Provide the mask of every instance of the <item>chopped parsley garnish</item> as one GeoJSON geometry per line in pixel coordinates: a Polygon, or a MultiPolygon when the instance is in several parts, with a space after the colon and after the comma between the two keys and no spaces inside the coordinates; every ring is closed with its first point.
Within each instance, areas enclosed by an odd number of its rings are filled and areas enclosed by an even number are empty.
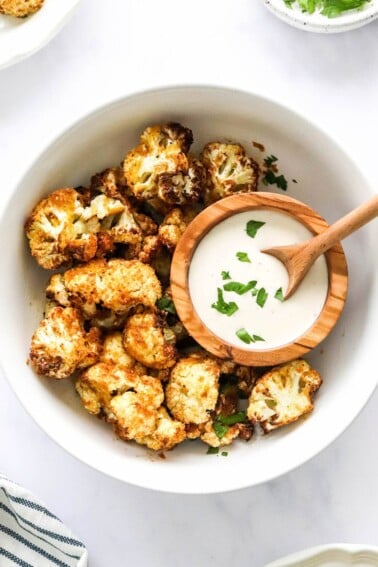
{"type": "Polygon", "coordinates": [[[256,303],[262,308],[265,304],[267,300],[268,296],[268,294],[264,288],[260,288],[257,295],[256,299],[256,303]]]}
{"type": "Polygon", "coordinates": [[[265,225],[265,222],[258,221],[254,220],[251,220],[247,222],[246,229],[247,234],[252,238],[256,237],[257,232],[261,227],[265,225]]]}
{"type": "Polygon", "coordinates": [[[233,425],[239,423],[244,423],[246,420],[246,412],[244,411],[240,411],[233,414],[226,416],[220,415],[217,417],[217,421],[218,421],[225,425],[233,425]]]}
{"type": "Polygon", "coordinates": [[[227,280],[231,279],[230,273],[227,271],[222,271],[221,274],[221,276],[223,280],[227,280]]]}
{"type": "MultiPolygon", "coordinates": [[[[278,158],[272,154],[264,159],[264,163],[268,168],[271,167],[272,164],[278,161],[278,158]]],[[[292,3],[295,0],[291,0],[292,3]]]]}
{"type": "Polygon", "coordinates": [[[259,290],[256,288],[252,289],[252,293],[251,291],[252,296],[256,296],[257,295],[259,290]]]}
{"type": "Polygon", "coordinates": [[[223,294],[223,292],[221,288],[217,288],[217,302],[213,303],[211,307],[215,309],[222,314],[229,316],[233,315],[238,309],[239,309],[237,304],[235,302],[231,302],[227,303],[224,299],[223,294]]]}
{"type": "Polygon", "coordinates": [[[321,14],[329,18],[333,18],[336,17],[344,12],[355,9],[361,9],[371,1],[369,0],[283,0],[286,6],[290,8],[294,5],[297,4],[303,12],[307,12],[311,14],[319,10],[321,14]]]}
{"type": "Polygon", "coordinates": [[[165,311],[172,314],[176,314],[176,311],[175,306],[173,302],[170,298],[166,297],[162,297],[162,298],[158,300],[156,304],[159,309],[163,311],[165,311]]]}
{"type": "Polygon", "coordinates": [[[207,452],[207,454],[218,454],[219,452],[219,447],[210,447],[209,445],[207,452]]]}
{"type": "Polygon", "coordinates": [[[216,435],[219,439],[222,439],[229,429],[228,425],[225,425],[219,422],[220,421],[215,421],[213,424],[213,429],[216,435]]]}
{"type": "Polygon", "coordinates": [[[223,289],[226,291],[229,291],[237,293],[238,295],[242,295],[246,293],[252,289],[256,286],[257,282],[258,281],[254,280],[247,283],[248,284],[243,284],[239,282],[235,282],[233,281],[223,285],[223,289]]]}
{"type": "Polygon", "coordinates": [[[236,255],[237,259],[242,262],[252,263],[251,262],[248,255],[246,252],[237,252],[236,255]]]}
{"type": "Polygon", "coordinates": [[[228,452],[226,451],[222,451],[221,454],[221,456],[226,457],[228,456],[228,452]]]}
{"type": "Polygon", "coordinates": [[[257,335],[253,335],[251,336],[246,329],[242,328],[237,331],[236,332],[237,337],[245,343],[247,344],[254,343],[260,341],[266,341],[262,337],[257,335]]]}
{"type": "Polygon", "coordinates": [[[275,185],[279,188],[285,191],[287,190],[288,183],[284,175],[276,175],[271,169],[267,170],[265,175],[262,181],[263,181],[264,185],[275,185]]]}
{"type": "Polygon", "coordinates": [[[280,301],[282,302],[284,301],[284,297],[282,287],[278,289],[277,290],[274,297],[280,301]]]}

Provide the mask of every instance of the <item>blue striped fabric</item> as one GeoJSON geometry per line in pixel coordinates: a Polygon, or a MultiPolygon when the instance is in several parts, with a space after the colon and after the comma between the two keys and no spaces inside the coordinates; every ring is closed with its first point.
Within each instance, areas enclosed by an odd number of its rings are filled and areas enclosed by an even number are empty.
{"type": "Polygon", "coordinates": [[[63,525],[61,521],[40,503],[27,491],[0,474],[0,567],[87,567],[87,552],[83,544],[63,525]]]}

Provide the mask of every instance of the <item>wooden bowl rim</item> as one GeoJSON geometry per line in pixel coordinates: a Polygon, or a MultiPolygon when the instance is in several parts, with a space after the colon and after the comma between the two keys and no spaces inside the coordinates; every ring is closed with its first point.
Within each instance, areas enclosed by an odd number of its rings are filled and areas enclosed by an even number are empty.
{"type": "Polygon", "coordinates": [[[293,341],[280,347],[264,350],[247,350],[233,345],[214,334],[201,320],[195,309],[190,296],[188,277],[191,259],[199,243],[213,227],[232,215],[256,209],[273,209],[290,215],[297,219],[315,235],[324,231],[329,225],[321,216],[307,205],[289,196],[266,192],[258,192],[246,194],[239,194],[224,198],[207,207],[196,216],[186,229],[175,250],[171,267],[171,283],[172,297],[179,317],[189,333],[200,345],[215,356],[233,360],[237,363],[248,366],[269,366],[286,362],[302,356],[315,347],[326,338],[336,324],[344,307],[348,288],[348,270],[344,252],[340,243],[331,248],[325,255],[328,269],[328,293],[322,310],[315,322],[305,333],[293,341]]]}

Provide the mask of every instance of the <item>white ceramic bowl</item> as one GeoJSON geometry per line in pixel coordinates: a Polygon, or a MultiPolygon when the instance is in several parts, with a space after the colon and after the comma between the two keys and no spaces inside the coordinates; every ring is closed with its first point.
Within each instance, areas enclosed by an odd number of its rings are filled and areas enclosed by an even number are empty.
{"type": "Polygon", "coordinates": [[[307,549],[276,561],[264,567],[353,567],[378,567],[378,547],[353,544],[331,544],[307,549]]]}
{"type": "Polygon", "coordinates": [[[24,219],[36,201],[50,191],[63,186],[86,184],[93,173],[118,162],[137,141],[140,133],[147,125],[176,119],[194,130],[196,152],[207,141],[222,138],[238,140],[257,156],[260,152],[252,147],[252,140],[263,142],[268,152],[278,156],[281,169],[289,180],[295,178],[299,183],[289,183],[288,194],[304,201],[317,210],[330,221],[342,215],[370,196],[372,191],[362,174],[343,150],[313,124],[279,104],[252,94],[220,88],[195,86],[163,89],[137,94],[109,104],[77,122],[56,139],[35,161],[15,190],[0,223],[0,240],[3,244],[0,286],[2,335],[0,343],[0,360],[9,382],[23,405],[45,432],[69,452],[100,471],[130,483],[163,491],[187,493],[207,493],[228,491],[261,483],[285,473],[311,458],[335,439],[353,420],[371,395],[376,385],[375,361],[378,302],[378,273],[375,266],[378,253],[378,226],[370,225],[346,241],[345,246],[350,268],[350,293],[343,316],[329,339],[310,358],[325,380],[317,396],[315,412],[304,421],[248,443],[238,442],[229,451],[228,457],[206,455],[206,446],[199,442],[188,442],[166,454],[166,460],[151,456],[144,448],[116,440],[109,426],[84,411],[70,381],[53,381],[37,377],[26,363],[30,338],[41,317],[44,285],[49,275],[37,266],[29,254],[23,233],[24,219]]]}
{"type": "Polygon", "coordinates": [[[0,69],[10,66],[31,55],[40,49],[52,39],[69,19],[80,0],[45,0],[43,7],[37,12],[27,18],[17,18],[0,14],[0,69]]]}
{"type": "Polygon", "coordinates": [[[286,23],[303,30],[321,33],[335,33],[349,31],[366,25],[378,18],[378,0],[372,0],[364,9],[349,11],[335,18],[329,18],[318,13],[311,14],[304,12],[295,4],[290,8],[285,5],[284,0],[263,0],[267,8],[286,23]]]}

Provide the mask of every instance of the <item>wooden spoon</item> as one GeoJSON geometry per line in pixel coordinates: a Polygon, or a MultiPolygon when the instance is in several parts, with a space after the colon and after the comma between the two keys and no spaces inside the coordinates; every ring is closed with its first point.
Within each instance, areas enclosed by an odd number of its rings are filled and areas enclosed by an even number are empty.
{"type": "Polygon", "coordinates": [[[378,195],[375,196],[346,215],[337,221],[322,233],[303,243],[293,245],[277,247],[261,250],[265,253],[275,257],[285,265],[289,276],[289,283],[285,295],[285,299],[289,298],[294,293],[317,258],[322,254],[326,252],[339,241],[345,238],[378,216],[378,195]]]}

